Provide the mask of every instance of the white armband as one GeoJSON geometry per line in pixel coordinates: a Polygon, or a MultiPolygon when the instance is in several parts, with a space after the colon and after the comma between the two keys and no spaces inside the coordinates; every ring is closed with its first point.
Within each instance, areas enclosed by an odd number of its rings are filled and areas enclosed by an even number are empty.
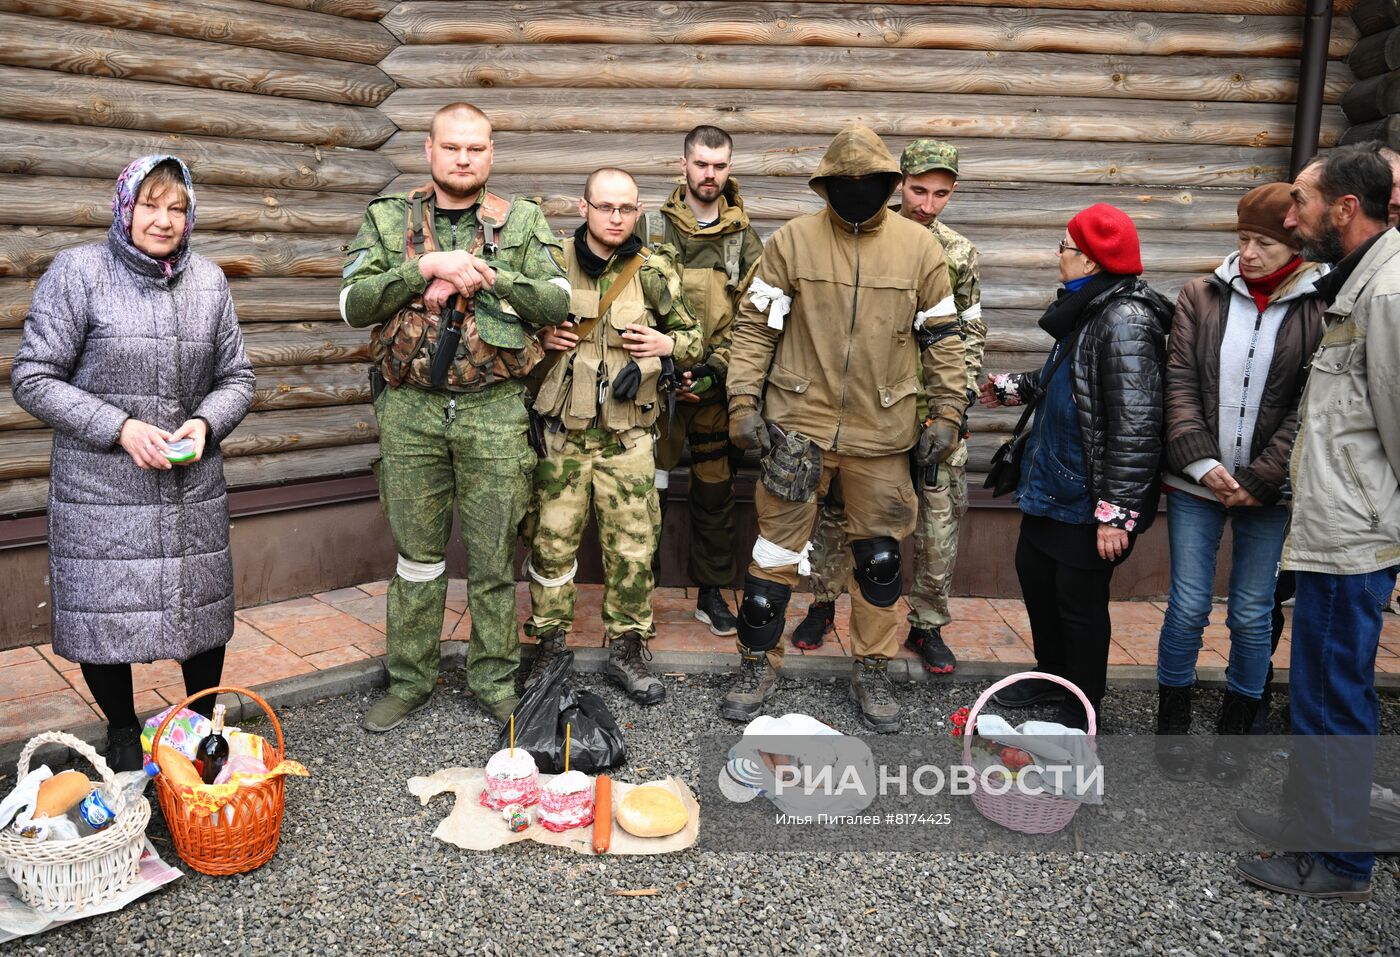
{"type": "Polygon", "coordinates": [[[532,564],[531,557],[527,557],[524,566],[526,572],[533,581],[546,588],[556,588],[564,586],[573,580],[578,570],[578,564],[576,559],[568,571],[563,575],[556,578],[547,578],[537,573],[532,564]]]}
{"type": "Polygon", "coordinates": [[[915,313],[914,330],[921,330],[926,322],[930,319],[957,315],[953,297],[949,295],[929,309],[915,313]]]}
{"type": "Polygon", "coordinates": [[[791,310],[792,300],[790,296],[779,289],[755,277],[749,287],[749,298],[753,305],[761,311],[767,311],[768,315],[767,326],[780,331],[784,328],[784,320],[791,310]]]}
{"type": "Polygon", "coordinates": [[[981,320],[982,312],[980,302],[974,304],[959,314],[959,318],[962,322],[967,323],[981,320]]]}
{"type": "Polygon", "coordinates": [[[784,567],[796,564],[799,575],[806,576],[811,574],[809,556],[813,546],[811,541],[807,542],[801,552],[792,551],[781,547],[759,535],[755,542],[752,553],[753,560],[762,568],[771,569],[784,567]]]}
{"type": "Polygon", "coordinates": [[[411,582],[420,583],[433,581],[445,574],[446,568],[446,560],[433,563],[417,562],[399,554],[397,558],[396,571],[397,576],[403,580],[411,582]]]}

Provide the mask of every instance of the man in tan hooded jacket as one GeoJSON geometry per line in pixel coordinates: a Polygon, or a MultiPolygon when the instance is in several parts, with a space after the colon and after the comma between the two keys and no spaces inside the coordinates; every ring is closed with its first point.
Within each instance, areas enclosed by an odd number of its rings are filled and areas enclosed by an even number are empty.
{"type": "Polygon", "coordinates": [[[901,722],[885,668],[898,649],[896,604],[902,587],[899,541],[913,529],[917,507],[906,453],[917,444],[923,465],[946,459],[956,447],[966,398],[963,346],[942,249],[925,228],[885,208],[900,179],[900,166],[874,131],[856,125],[836,135],[809,186],[827,202],[827,209],[791,220],[771,237],[735,322],[728,386],[731,442],[742,448],[763,450],[763,479],[754,492],[759,530],[739,612],[740,676],[720,707],[725,718],[748,721],[775,691],[784,609],[804,567],[820,496],[839,473],[846,496],[848,535],[855,561],[851,584],[854,663],[850,693],[865,726],[881,732],[897,731],[901,722]],[[932,422],[921,431],[916,413],[920,360],[932,422]]]}

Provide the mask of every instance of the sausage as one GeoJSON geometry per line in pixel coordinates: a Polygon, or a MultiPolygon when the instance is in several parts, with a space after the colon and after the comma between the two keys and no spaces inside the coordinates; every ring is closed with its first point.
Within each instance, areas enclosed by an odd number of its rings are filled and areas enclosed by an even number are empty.
{"type": "Polygon", "coordinates": [[[612,807],[611,778],[606,775],[598,775],[595,781],[594,819],[593,826],[593,848],[596,854],[603,854],[608,851],[610,844],[612,821],[612,807]]]}

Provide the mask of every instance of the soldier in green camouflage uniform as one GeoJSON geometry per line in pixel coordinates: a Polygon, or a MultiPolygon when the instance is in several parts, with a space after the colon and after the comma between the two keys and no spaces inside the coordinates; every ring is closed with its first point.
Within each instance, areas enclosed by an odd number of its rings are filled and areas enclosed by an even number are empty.
{"type": "Polygon", "coordinates": [[[468,683],[480,702],[501,721],[516,707],[514,680],[520,657],[511,562],[517,530],[528,503],[535,456],[528,443],[528,417],[521,377],[543,356],[532,330],[566,319],[570,293],[559,246],[537,205],[523,200],[507,201],[485,190],[491,157],[491,125],[475,108],[458,103],[439,112],[426,145],[434,182],[414,193],[387,195],[372,201],[348,254],[341,295],[341,314],[352,327],[375,327],[372,350],[378,373],[388,380],[373,402],[380,427],[380,457],[375,466],[382,503],[399,555],[387,598],[387,664],[390,690],[363,719],[365,729],[385,732],[425,705],[436,683],[447,586],[445,557],[455,496],[462,517],[472,628],[466,667],[468,683]],[[436,315],[452,301],[465,309],[461,340],[446,380],[435,388],[427,371],[440,336],[436,315]]]}
{"type": "MultiPolygon", "coordinates": [[[[950,622],[948,595],[957,552],[959,523],[968,506],[965,472],[967,449],[964,441],[932,476],[922,476],[919,513],[915,533],[914,579],[908,596],[910,633],[906,643],[920,652],[926,669],[934,673],[952,673],[957,661],[942,639],[941,628],[950,622]]],[[[971,241],[937,219],[957,186],[958,152],[952,145],[922,138],[908,145],[901,157],[901,169],[905,177],[900,214],[926,225],[943,247],[964,340],[969,405],[976,396],[987,332],[981,317],[978,253],[971,241]]],[[[818,648],[833,619],[835,599],[841,594],[851,568],[851,552],[845,547],[844,516],[839,486],[834,482],[813,535],[812,574],[813,604],[791,639],[797,648],[818,648]]],[[[919,409],[921,419],[928,413],[921,395],[919,409]]]]}
{"type": "Polygon", "coordinates": [[[563,651],[575,612],[577,554],[591,505],[598,526],[604,569],[603,622],[609,646],[608,674],[636,701],[652,705],[664,699],[665,687],[646,667],[646,643],[654,632],[651,603],[654,586],[652,566],[660,514],[655,485],[655,425],[667,401],[665,370],[689,368],[701,354],[701,327],[685,305],[680,274],[669,248],[647,249],[633,233],[640,210],[635,181],[623,171],[609,168],[591,174],[579,211],[584,223],[564,245],[564,259],[572,292],[571,323],[544,336],[544,345],[554,358],[540,386],[534,409],[548,421],[547,454],[535,471],[535,492],[528,521],[531,614],[525,632],[540,639],[530,681],[563,651]]]}

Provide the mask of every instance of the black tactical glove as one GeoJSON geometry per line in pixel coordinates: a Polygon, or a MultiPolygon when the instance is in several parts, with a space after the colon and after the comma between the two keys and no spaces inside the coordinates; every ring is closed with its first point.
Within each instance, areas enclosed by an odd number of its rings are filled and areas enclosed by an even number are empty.
{"type": "Polygon", "coordinates": [[[925,467],[943,462],[952,454],[961,436],[960,424],[945,418],[937,418],[926,423],[920,436],[916,453],[916,459],[919,465],[925,467]]]}
{"type": "Polygon", "coordinates": [[[638,365],[634,359],[628,363],[613,379],[612,393],[614,398],[624,401],[634,401],[637,397],[641,381],[641,373],[638,365]]]}
{"type": "Polygon", "coordinates": [[[767,426],[758,410],[756,400],[753,396],[741,395],[731,398],[729,406],[729,434],[731,443],[738,448],[746,450],[757,450],[766,455],[771,447],[772,441],[768,433],[767,426]]]}
{"type": "Polygon", "coordinates": [[[718,376],[714,368],[708,364],[702,362],[692,367],[689,371],[691,378],[691,386],[686,390],[696,395],[706,392],[718,382],[718,376]]]}

